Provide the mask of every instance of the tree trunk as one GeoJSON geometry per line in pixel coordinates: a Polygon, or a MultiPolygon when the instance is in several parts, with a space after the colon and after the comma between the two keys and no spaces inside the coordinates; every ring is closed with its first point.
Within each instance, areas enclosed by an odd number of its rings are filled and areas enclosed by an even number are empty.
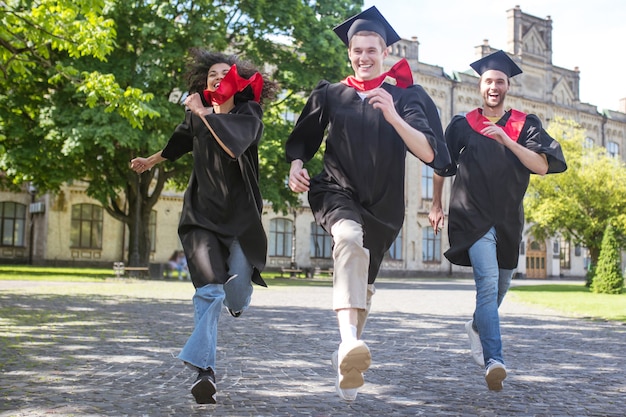
{"type": "Polygon", "coordinates": [[[588,247],[590,262],[586,275],[586,279],[585,286],[590,287],[593,281],[598,260],[599,259],[600,249],[599,247],[588,247]]]}
{"type": "Polygon", "coordinates": [[[134,186],[129,187],[129,202],[128,221],[129,239],[128,254],[129,266],[138,267],[136,266],[149,267],[151,249],[150,234],[150,217],[153,205],[151,202],[156,201],[148,196],[148,187],[141,183],[150,181],[152,177],[144,176],[137,176],[134,186]]]}

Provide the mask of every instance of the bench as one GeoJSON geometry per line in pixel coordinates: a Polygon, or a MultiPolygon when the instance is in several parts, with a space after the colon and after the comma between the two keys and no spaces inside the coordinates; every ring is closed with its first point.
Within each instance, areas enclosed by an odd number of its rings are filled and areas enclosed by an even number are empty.
{"type": "Polygon", "coordinates": [[[134,272],[141,272],[141,275],[147,275],[149,271],[149,267],[129,267],[125,266],[123,262],[113,262],[113,270],[117,278],[120,278],[125,275],[127,271],[134,272]]]}
{"type": "Polygon", "coordinates": [[[281,278],[282,278],[284,273],[289,273],[291,277],[294,277],[299,276],[305,272],[302,269],[296,268],[281,267],[281,278]]]}
{"type": "Polygon", "coordinates": [[[327,276],[333,277],[334,273],[334,269],[332,268],[326,269],[322,269],[318,267],[317,266],[314,270],[314,272],[313,276],[316,278],[318,278],[322,276],[322,275],[327,276]]]}

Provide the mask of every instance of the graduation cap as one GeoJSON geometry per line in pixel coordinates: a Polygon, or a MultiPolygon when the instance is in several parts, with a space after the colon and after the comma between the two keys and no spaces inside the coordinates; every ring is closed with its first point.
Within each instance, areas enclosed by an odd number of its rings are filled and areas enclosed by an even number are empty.
{"type": "Polygon", "coordinates": [[[374,5],[368,9],[348,19],[334,28],[333,30],[346,46],[348,46],[351,38],[356,33],[360,31],[371,31],[380,35],[388,47],[401,39],[400,37],[374,5]]]}
{"type": "Polygon", "coordinates": [[[510,78],[522,73],[521,69],[504,51],[500,50],[482,58],[470,64],[471,69],[472,68],[480,75],[489,70],[497,70],[503,72],[510,78]]]}

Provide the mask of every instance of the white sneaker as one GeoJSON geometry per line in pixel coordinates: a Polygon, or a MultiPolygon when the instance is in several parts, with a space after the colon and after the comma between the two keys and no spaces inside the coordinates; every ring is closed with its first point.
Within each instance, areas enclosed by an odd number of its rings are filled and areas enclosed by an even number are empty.
{"type": "Polygon", "coordinates": [[[358,393],[358,388],[348,389],[344,389],[340,388],[339,383],[340,379],[340,375],[338,372],[338,352],[337,350],[332,353],[331,359],[331,363],[333,368],[335,372],[337,372],[335,388],[340,398],[347,401],[355,401],[358,393]]]}
{"type": "Polygon", "coordinates": [[[485,377],[489,390],[498,391],[502,390],[503,386],[503,381],[507,375],[505,366],[501,363],[494,360],[490,360],[489,365],[486,370],[485,377]]]}
{"type": "Polygon", "coordinates": [[[469,338],[471,350],[471,354],[473,359],[479,366],[483,367],[485,366],[483,354],[483,350],[479,335],[473,328],[473,320],[469,320],[469,321],[465,323],[465,328],[467,332],[469,338]]]}
{"type": "Polygon", "coordinates": [[[358,388],[364,384],[363,372],[367,370],[371,364],[371,356],[368,346],[361,340],[352,340],[354,341],[343,342],[339,345],[338,354],[338,361],[339,385],[341,389],[352,388],[358,388]]]}

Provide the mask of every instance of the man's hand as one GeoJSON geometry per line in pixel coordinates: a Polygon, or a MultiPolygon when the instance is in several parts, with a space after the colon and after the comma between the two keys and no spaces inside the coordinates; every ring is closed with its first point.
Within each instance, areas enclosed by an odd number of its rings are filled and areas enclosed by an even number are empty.
{"type": "Polygon", "coordinates": [[[502,127],[490,122],[485,122],[485,126],[480,133],[491,138],[492,138],[510,150],[520,161],[524,165],[532,172],[539,175],[545,175],[548,171],[549,165],[545,154],[539,154],[519,144],[508,136],[504,131],[502,127]]]}
{"type": "Polygon", "coordinates": [[[441,207],[442,206],[433,205],[430,210],[428,218],[430,223],[433,229],[436,236],[440,230],[444,227],[445,216],[441,207]]]}
{"type": "Polygon", "coordinates": [[[302,160],[292,160],[289,176],[289,186],[291,190],[298,193],[308,191],[309,189],[310,179],[307,169],[303,168],[303,164],[302,160]]]}
{"type": "Polygon", "coordinates": [[[367,92],[367,99],[370,104],[376,109],[380,109],[382,112],[384,117],[387,122],[392,123],[394,119],[399,118],[399,116],[395,107],[391,94],[382,88],[377,88],[367,92]]]}
{"type": "Polygon", "coordinates": [[[480,133],[485,136],[487,136],[506,146],[513,142],[511,138],[505,133],[501,126],[491,122],[485,122],[485,126],[480,133]]]}

